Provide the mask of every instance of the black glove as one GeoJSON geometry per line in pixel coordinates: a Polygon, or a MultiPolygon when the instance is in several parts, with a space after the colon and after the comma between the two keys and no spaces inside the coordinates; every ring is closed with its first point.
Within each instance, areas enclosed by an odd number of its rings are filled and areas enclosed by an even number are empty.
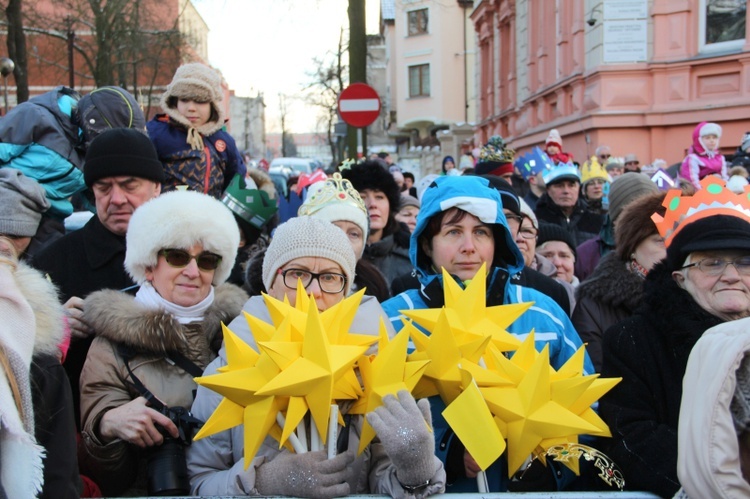
{"type": "Polygon", "coordinates": [[[513,492],[552,491],[558,491],[557,482],[555,478],[555,471],[552,466],[546,466],[540,459],[534,459],[527,467],[517,472],[508,484],[508,491],[513,492]]]}

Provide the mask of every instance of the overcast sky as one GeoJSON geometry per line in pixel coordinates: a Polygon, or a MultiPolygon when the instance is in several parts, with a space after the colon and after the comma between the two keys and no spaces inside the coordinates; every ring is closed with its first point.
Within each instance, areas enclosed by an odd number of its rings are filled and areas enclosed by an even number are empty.
{"type": "MultiPolygon", "coordinates": [[[[347,0],[192,0],[210,28],[209,39],[209,63],[221,70],[230,87],[239,96],[255,96],[262,91],[265,100],[267,128],[269,132],[280,132],[278,94],[299,95],[301,88],[311,80],[306,74],[314,69],[313,57],[324,57],[327,51],[336,51],[340,27],[348,29],[347,0]]],[[[288,128],[294,132],[315,131],[316,111],[293,99],[289,103],[288,128]]],[[[367,33],[378,33],[379,0],[367,0],[367,33]]]]}

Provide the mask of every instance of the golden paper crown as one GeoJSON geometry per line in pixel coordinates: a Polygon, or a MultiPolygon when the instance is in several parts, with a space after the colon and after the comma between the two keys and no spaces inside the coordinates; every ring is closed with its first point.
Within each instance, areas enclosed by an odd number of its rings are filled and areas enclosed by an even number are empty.
{"type": "Polygon", "coordinates": [[[666,246],[669,246],[675,236],[684,226],[701,219],[716,215],[724,215],[740,217],[750,223],[750,186],[746,186],[743,193],[737,194],[726,188],[725,181],[715,176],[707,176],[700,181],[701,187],[693,196],[682,196],[681,189],[673,189],[669,190],[663,203],[666,210],[665,216],[655,214],[651,216],[661,236],[664,237],[666,246]]]}
{"type": "Polygon", "coordinates": [[[590,160],[585,162],[581,168],[581,180],[583,185],[588,181],[594,178],[599,178],[609,182],[610,179],[608,173],[597,160],[596,156],[592,156],[590,160]]]}
{"type": "Polygon", "coordinates": [[[323,182],[312,185],[318,188],[309,194],[308,197],[298,211],[298,215],[311,215],[332,204],[347,203],[359,209],[365,214],[367,214],[367,209],[361,197],[350,181],[342,178],[341,174],[337,172],[323,182]],[[318,184],[323,184],[318,187],[318,184]]]}

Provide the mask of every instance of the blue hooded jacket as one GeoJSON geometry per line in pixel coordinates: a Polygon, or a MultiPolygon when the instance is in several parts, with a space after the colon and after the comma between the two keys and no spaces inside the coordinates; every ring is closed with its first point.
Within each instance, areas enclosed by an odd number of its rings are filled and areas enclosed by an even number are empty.
{"type": "MultiPolygon", "coordinates": [[[[424,192],[418,221],[410,240],[410,259],[417,271],[421,285],[419,289],[408,290],[384,302],[383,307],[397,332],[403,327],[403,316],[399,311],[442,307],[442,275],[433,267],[431,259],[422,249],[419,239],[433,216],[454,207],[466,211],[492,227],[495,241],[495,252],[491,268],[487,278],[487,306],[534,301],[533,305],[507,329],[522,341],[533,328],[535,332],[535,347],[539,351],[549,344],[550,364],[558,370],[583,344],[565,312],[550,298],[536,290],[512,284],[509,277],[523,269],[523,257],[515,242],[503,213],[500,195],[484,178],[471,176],[443,176],[437,178],[424,192]]],[[[431,397],[436,454],[447,466],[448,454],[455,436],[440,413],[445,406],[438,397],[431,397]]],[[[507,490],[507,472],[504,458],[500,459],[486,471],[491,492],[507,490]]],[[[463,478],[449,485],[447,492],[477,492],[476,480],[463,478]]],[[[594,368],[586,353],[583,374],[594,374],[594,368]]]]}

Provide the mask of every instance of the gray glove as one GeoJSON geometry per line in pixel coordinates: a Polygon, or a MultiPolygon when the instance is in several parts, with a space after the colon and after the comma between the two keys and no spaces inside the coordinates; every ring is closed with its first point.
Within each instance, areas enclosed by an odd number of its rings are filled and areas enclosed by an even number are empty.
{"type": "Polygon", "coordinates": [[[342,453],[329,460],[326,451],[315,451],[302,454],[284,453],[258,467],[256,474],[256,488],[261,495],[268,496],[278,495],[317,498],[326,498],[346,496],[350,494],[350,485],[345,481],[347,467],[354,459],[353,453],[349,452],[342,453]]]}
{"type": "Polygon", "coordinates": [[[385,450],[396,469],[396,476],[400,483],[408,488],[423,486],[432,478],[435,472],[435,462],[434,451],[435,445],[433,433],[429,431],[428,424],[431,429],[431,417],[429,401],[423,398],[417,403],[411,394],[405,390],[400,390],[397,398],[392,395],[383,396],[383,405],[366,414],[367,420],[376,432],[385,450]]]}

